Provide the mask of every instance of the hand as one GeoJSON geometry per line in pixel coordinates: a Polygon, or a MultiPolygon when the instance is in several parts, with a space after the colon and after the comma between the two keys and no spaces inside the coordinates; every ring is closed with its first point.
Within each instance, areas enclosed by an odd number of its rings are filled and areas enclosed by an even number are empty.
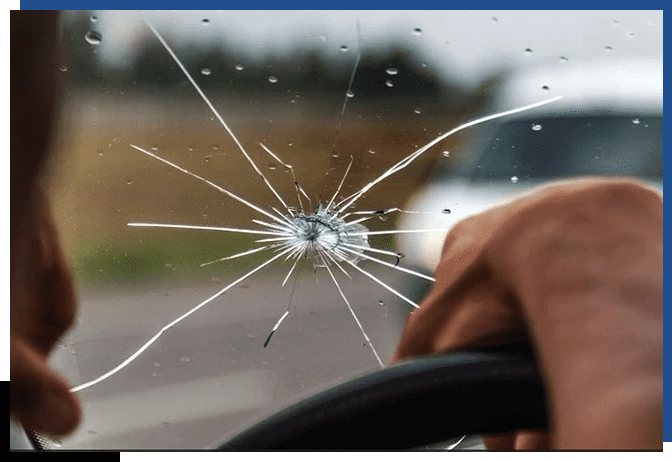
{"type": "Polygon", "coordinates": [[[74,429],[80,419],[80,407],[76,395],[70,393],[68,384],[48,366],[47,357],[58,339],[73,322],[76,302],[70,275],[64,261],[44,195],[38,194],[32,207],[28,208],[30,214],[19,223],[19,231],[12,241],[10,297],[11,301],[10,336],[10,415],[19,421],[28,430],[37,430],[51,434],[64,434],[74,429]]]}
{"type": "Polygon", "coordinates": [[[661,196],[637,183],[624,180],[577,179],[540,188],[458,223],[447,236],[433,288],[419,308],[410,314],[393,362],[405,358],[505,342],[510,338],[524,333],[532,340],[546,385],[551,434],[527,433],[486,437],[486,444],[497,449],[582,448],[662,448],[663,344],[663,206],[661,196]]]}

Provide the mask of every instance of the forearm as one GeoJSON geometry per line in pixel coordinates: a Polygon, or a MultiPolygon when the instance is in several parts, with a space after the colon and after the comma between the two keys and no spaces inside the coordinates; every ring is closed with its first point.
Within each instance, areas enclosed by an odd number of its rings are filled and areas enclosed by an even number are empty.
{"type": "Polygon", "coordinates": [[[663,244],[662,201],[650,192],[632,185],[608,185],[598,187],[588,195],[561,200],[558,211],[546,206],[543,216],[535,215],[534,208],[522,214],[516,240],[506,250],[507,273],[521,303],[546,376],[553,427],[554,446],[560,448],[658,448],[662,446],[663,301],[663,244]]]}

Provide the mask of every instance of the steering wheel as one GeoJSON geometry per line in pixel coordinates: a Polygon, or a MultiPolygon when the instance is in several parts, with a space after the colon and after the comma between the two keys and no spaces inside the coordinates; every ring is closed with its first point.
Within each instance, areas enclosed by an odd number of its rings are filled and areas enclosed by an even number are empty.
{"type": "Polygon", "coordinates": [[[547,426],[546,403],[544,389],[531,348],[525,340],[508,345],[410,360],[341,384],[295,403],[245,429],[219,446],[217,450],[230,451],[259,450],[321,450],[410,449],[436,443],[467,434],[510,432],[523,429],[546,430],[547,426]]]}

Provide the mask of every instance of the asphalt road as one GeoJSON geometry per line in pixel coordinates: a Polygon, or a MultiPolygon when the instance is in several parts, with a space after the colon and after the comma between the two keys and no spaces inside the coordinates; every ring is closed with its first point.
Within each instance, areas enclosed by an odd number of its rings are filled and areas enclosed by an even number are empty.
{"type": "MultiPolygon", "coordinates": [[[[170,329],[124,369],[80,393],[85,419],[75,433],[61,442],[66,448],[103,448],[126,449],[149,448],[176,449],[208,447],[264,412],[333,383],[380,367],[326,271],[318,269],[317,273],[304,269],[293,286],[280,287],[284,273],[269,272],[243,282],[170,329]],[[264,349],[263,344],[279,317],[291,304],[290,313],[264,349]]],[[[78,323],[55,352],[52,362],[75,386],[98,377],[122,362],[167,324],[229,283],[223,279],[194,287],[146,287],[102,292],[80,287],[80,313],[78,323]]],[[[351,281],[342,274],[336,277],[382,359],[389,358],[398,339],[408,305],[363,275],[354,275],[351,281]]],[[[386,269],[377,276],[414,298],[411,281],[386,269]]]]}

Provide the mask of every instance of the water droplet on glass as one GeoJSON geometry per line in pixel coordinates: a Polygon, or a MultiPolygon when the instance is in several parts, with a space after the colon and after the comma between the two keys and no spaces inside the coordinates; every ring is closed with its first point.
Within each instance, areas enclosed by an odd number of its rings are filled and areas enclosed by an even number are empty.
{"type": "Polygon", "coordinates": [[[496,24],[497,22],[498,24],[498,18],[493,16],[491,19],[492,22],[496,24]]]}
{"type": "Polygon", "coordinates": [[[570,60],[566,57],[562,56],[558,59],[562,62],[567,62],[570,60]]]}
{"type": "Polygon", "coordinates": [[[158,151],[158,149],[159,149],[157,145],[153,145],[149,148],[154,151],[158,151]]]}
{"type": "Polygon", "coordinates": [[[626,34],[627,37],[631,39],[635,37],[637,35],[634,32],[630,31],[626,34]]]}
{"type": "Polygon", "coordinates": [[[605,51],[607,51],[608,52],[613,51],[613,47],[611,46],[606,46],[604,47],[605,51]]]}
{"type": "Polygon", "coordinates": [[[91,16],[90,19],[91,22],[93,23],[97,22],[97,17],[95,16],[91,16]]]}
{"type": "Polygon", "coordinates": [[[421,63],[421,67],[423,68],[427,68],[427,66],[428,66],[426,62],[422,62],[424,63],[421,63]]]}
{"type": "Polygon", "coordinates": [[[640,120],[637,118],[636,118],[632,120],[632,123],[635,124],[640,124],[640,120]]]}
{"type": "Polygon", "coordinates": [[[190,358],[187,356],[186,355],[182,355],[180,359],[181,362],[190,362],[190,358]]]}
{"type": "Polygon", "coordinates": [[[398,73],[398,69],[394,68],[389,68],[385,70],[388,75],[397,75],[398,73]]]}
{"type": "Polygon", "coordinates": [[[347,52],[349,50],[348,46],[344,45],[343,44],[340,48],[340,51],[343,52],[347,52]]]}
{"type": "Polygon", "coordinates": [[[276,170],[277,168],[277,164],[275,163],[269,163],[268,166],[269,170],[276,170]]]}
{"type": "Polygon", "coordinates": [[[532,124],[532,130],[536,131],[540,131],[542,128],[543,127],[539,124],[532,124]]]}
{"type": "Polygon", "coordinates": [[[207,76],[211,74],[211,69],[207,68],[203,68],[201,71],[202,74],[207,76]]]}
{"type": "Polygon", "coordinates": [[[66,67],[68,66],[63,65],[59,66],[59,70],[62,72],[67,72],[68,68],[66,67]]]}
{"type": "Polygon", "coordinates": [[[272,83],[276,83],[278,81],[277,77],[273,76],[269,76],[268,79],[269,82],[272,83]]]}
{"type": "Polygon", "coordinates": [[[104,155],[104,151],[102,150],[98,150],[97,152],[98,156],[102,156],[101,157],[104,155]]]}
{"type": "Polygon", "coordinates": [[[130,186],[131,185],[133,184],[133,181],[129,179],[129,180],[126,181],[126,184],[130,186]]]}
{"type": "Polygon", "coordinates": [[[243,65],[241,64],[236,64],[235,67],[236,70],[241,71],[244,69],[243,65]]]}
{"type": "Polygon", "coordinates": [[[163,365],[157,362],[155,362],[154,364],[153,362],[153,367],[159,367],[157,368],[163,367],[163,365]]]}
{"type": "Polygon", "coordinates": [[[187,150],[190,152],[193,152],[194,150],[193,146],[188,146],[187,150]]]}
{"type": "Polygon", "coordinates": [[[393,82],[391,80],[387,80],[385,83],[386,86],[389,87],[393,87],[393,82]]]}
{"type": "Polygon", "coordinates": [[[421,108],[415,108],[414,111],[415,114],[421,114],[422,111],[421,108]]]}
{"type": "Polygon", "coordinates": [[[328,38],[326,35],[320,35],[319,38],[322,42],[326,42],[328,38]]]}
{"type": "Polygon", "coordinates": [[[163,427],[167,428],[171,426],[171,422],[167,421],[162,421],[161,424],[163,427]]]}
{"type": "Polygon", "coordinates": [[[90,31],[85,34],[85,38],[88,43],[94,45],[99,45],[102,39],[102,35],[99,32],[95,31],[90,31]]]}
{"type": "Polygon", "coordinates": [[[511,177],[511,182],[515,184],[519,181],[518,177],[514,176],[511,177]]]}
{"type": "Polygon", "coordinates": [[[544,85],[543,87],[542,85],[542,90],[548,91],[549,89],[550,91],[550,87],[546,85],[544,85]]]}
{"type": "Polygon", "coordinates": [[[422,30],[419,28],[415,28],[413,31],[413,35],[416,35],[417,36],[422,34],[422,30]]]}
{"type": "Polygon", "coordinates": [[[340,152],[337,150],[335,150],[331,152],[331,156],[334,158],[336,158],[340,157],[340,152]]]}
{"type": "Polygon", "coordinates": [[[346,96],[350,98],[355,97],[354,92],[353,92],[350,90],[349,89],[346,93],[346,96]]]}
{"type": "Polygon", "coordinates": [[[450,157],[450,152],[446,150],[442,151],[443,158],[444,157],[450,157]]]}
{"type": "Polygon", "coordinates": [[[444,208],[442,211],[442,213],[446,214],[450,214],[451,212],[452,211],[448,208],[444,208]]]}
{"type": "Polygon", "coordinates": [[[527,48],[524,50],[525,54],[529,55],[533,53],[533,50],[531,48],[527,48]]]}
{"type": "Polygon", "coordinates": [[[366,151],[370,154],[375,154],[375,150],[371,149],[369,149],[366,151]]]}
{"type": "Polygon", "coordinates": [[[620,21],[616,19],[615,18],[612,22],[612,24],[616,26],[620,25],[620,21]]]}
{"type": "Polygon", "coordinates": [[[203,26],[207,26],[210,25],[210,20],[206,18],[201,21],[201,23],[203,26]]]}

